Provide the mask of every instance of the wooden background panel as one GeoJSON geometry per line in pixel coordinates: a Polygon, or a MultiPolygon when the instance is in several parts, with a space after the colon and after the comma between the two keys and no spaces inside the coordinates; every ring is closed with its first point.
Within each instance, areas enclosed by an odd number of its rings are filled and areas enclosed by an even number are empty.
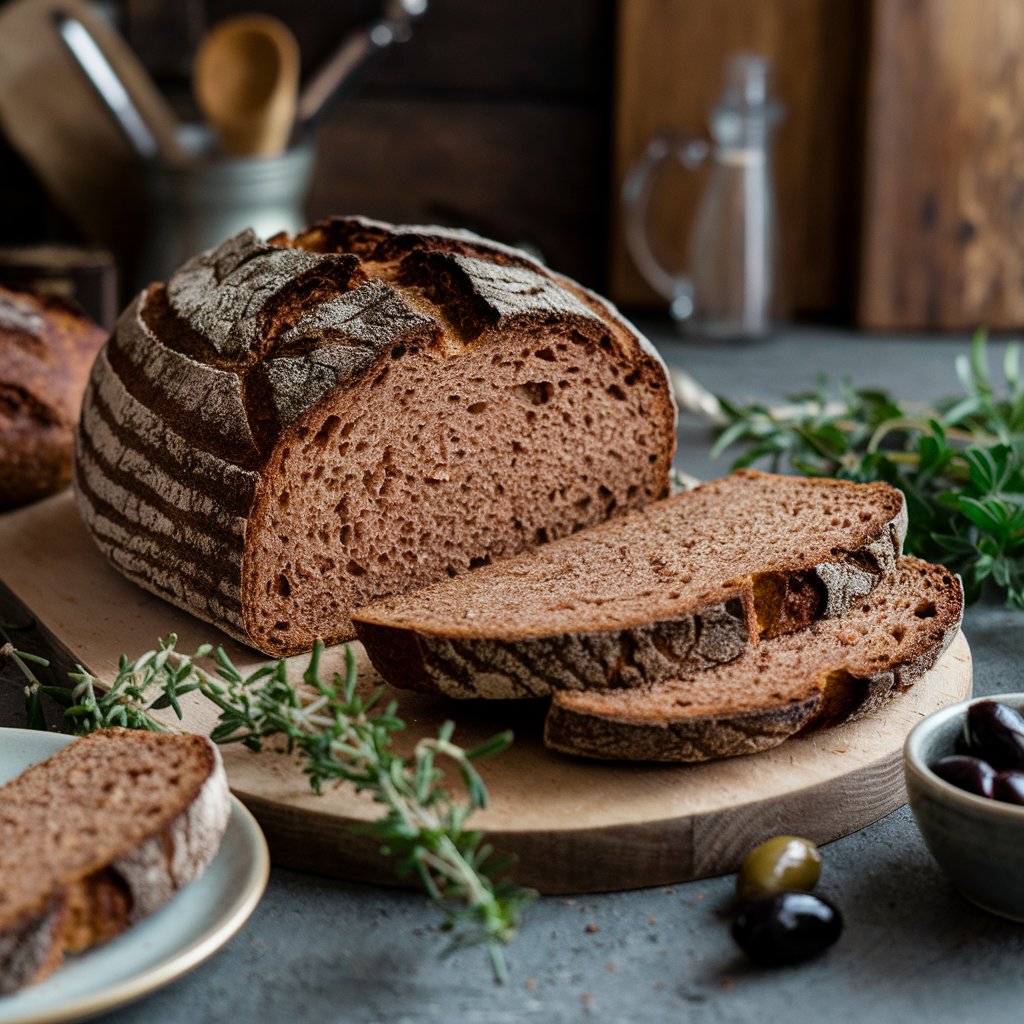
{"type": "MultiPolygon", "coordinates": [[[[429,0],[427,13],[414,23],[411,44],[393,47],[382,56],[363,83],[362,94],[371,95],[390,90],[436,92],[514,95],[520,101],[549,102],[553,99],[587,102],[611,92],[608,79],[614,0],[560,0],[556,6],[548,0],[489,0],[485,3],[462,0],[429,0]]],[[[329,57],[347,32],[380,16],[384,0],[193,0],[116,0],[123,7],[125,33],[155,75],[167,79],[188,77],[194,52],[203,33],[223,18],[257,9],[283,20],[295,34],[301,50],[303,78],[329,57]]]]}
{"type": "MultiPolygon", "coordinates": [[[[617,197],[625,173],[653,135],[665,129],[689,136],[706,134],[707,115],[721,92],[726,58],[732,53],[745,50],[770,56],[774,65],[776,90],[786,107],[786,119],[776,133],[775,166],[781,240],[781,313],[833,313],[851,307],[856,244],[862,130],[863,60],[868,6],[859,0],[630,0],[619,5],[617,90],[614,131],[613,230],[610,271],[612,297],[625,304],[666,305],[643,282],[624,248],[617,197]]],[[[668,236],[677,240],[676,250],[682,254],[706,176],[679,172],[665,178],[658,214],[668,236]]]]}
{"type": "Polygon", "coordinates": [[[866,164],[862,283],[858,312],[861,325],[873,328],[1014,328],[1024,324],[1024,87],[1024,3],[1009,0],[875,0],[866,164]]]}
{"type": "MultiPolygon", "coordinates": [[[[614,0],[489,0],[430,0],[428,13],[415,24],[412,41],[384,52],[355,90],[330,109],[321,126],[321,147],[309,207],[310,216],[354,210],[394,220],[426,219],[475,228],[505,241],[531,243],[557,268],[599,289],[605,286],[614,14],[614,0]]],[[[223,17],[246,10],[261,10],[284,19],[300,41],[304,74],[308,76],[353,28],[381,14],[384,0],[111,0],[106,6],[117,15],[119,27],[183,117],[194,116],[189,79],[192,58],[202,34],[223,17]]],[[[76,240],[74,231],[54,215],[42,189],[33,186],[33,176],[0,139],[0,241],[76,240]]],[[[142,214],[125,211],[126,221],[137,221],[142,214]]]]}
{"type": "Polygon", "coordinates": [[[313,218],[336,212],[358,212],[406,223],[444,223],[465,226],[507,242],[535,246],[553,267],[591,281],[600,275],[606,223],[592,213],[597,202],[595,170],[604,160],[599,117],[560,107],[512,103],[502,104],[499,116],[488,102],[417,102],[364,99],[347,107],[344,115],[324,125],[309,210],[313,218]]]}
{"type": "MultiPolygon", "coordinates": [[[[415,23],[411,41],[383,52],[354,91],[331,107],[319,127],[319,153],[308,209],[311,219],[337,212],[360,212],[390,220],[436,222],[468,227],[507,242],[534,246],[554,267],[596,287],[604,287],[614,15],[614,0],[491,0],[482,4],[459,0],[430,0],[426,15],[415,23]]],[[[189,108],[188,75],[192,54],[202,33],[226,16],[256,8],[285,20],[300,42],[304,77],[308,77],[353,28],[381,15],[383,0],[185,0],[123,0],[127,36],[184,111],[189,108]]]]}

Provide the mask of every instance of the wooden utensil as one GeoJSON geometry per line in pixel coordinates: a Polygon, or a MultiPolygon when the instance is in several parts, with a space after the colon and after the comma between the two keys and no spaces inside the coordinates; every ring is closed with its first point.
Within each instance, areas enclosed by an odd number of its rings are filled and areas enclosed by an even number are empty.
{"type": "Polygon", "coordinates": [[[201,112],[220,138],[223,150],[231,155],[275,155],[286,149],[294,125],[299,81],[299,48],[294,36],[282,22],[268,15],[248,14],[228,19],[217,25],[202,41],[195,62],[193,77],[193,90],[201,112]]]}

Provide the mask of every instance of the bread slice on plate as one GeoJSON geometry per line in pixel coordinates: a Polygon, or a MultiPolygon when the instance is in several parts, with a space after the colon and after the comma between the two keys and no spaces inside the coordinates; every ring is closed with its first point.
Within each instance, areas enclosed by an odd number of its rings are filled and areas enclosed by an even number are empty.
{"type": "Polygon", "coordinates": [[[392,685],[464,698],[538,697],[554,690],[595,690],[639,686],[732,661],[752,642],[802,628],[820,617],[837,615],[865,596],[897,564],[907,526],[903,494],[883,483],[864,484],[742,471],[648,506],[644,510],[426,588],[359,608],[353,616],[359,638],[380,674],[392,685]]]}
{"type": "Polygon", "coordinates": [[[801,632],[767,640],[732,662],[654,686],[631,690],[567,691],[554,694],[545,725],[545,744],[559,751],[594,758],[676,762],[695,762],[757,752],[776,746],[790,737],[857,718],[878,708],[909,687],[931,667],[952,642],[962,618],[963,596],[959,578],[942,567],[905,557],[892,574],[842,616],[817,621],[801,632]]]}
{"type": "Polygon", "coordinates": [[[101,731],[66,746],[0,789],[0,994],[11,992],[46,975],[59,966],[65,952],[77,952],[110,938],[165,904],[177,890],[200,875],[214,858],[226,828],[230,811],[229,793],[218,750],[206,737],[114,729],[101,731]]]}

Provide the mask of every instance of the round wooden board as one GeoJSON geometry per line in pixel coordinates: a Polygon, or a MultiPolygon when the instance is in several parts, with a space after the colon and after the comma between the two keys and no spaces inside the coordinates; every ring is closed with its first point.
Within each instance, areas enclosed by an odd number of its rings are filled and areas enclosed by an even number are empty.
{"type": "MultiPolygon", "coordinates": [[[[906,734],[921,717],[971,695],[971,655],[965,638],[959,633],[947,654],[916,685],[885,708],[858,722],[791,741],[761,754],[690,766],[658,766],[584,761],[549,752],[541,742],[542,707],[508,703],[472,706],[395,692],[410,727],[399,745],[406,750],[448,717],[457,721],[456,741],[469,746],[510,725],[517,734],[512,749],[480,767],[493,801],[473,819],[499,851],[517,856],[516,880],[546,893],[583,893],[669,884],[733,871],[748,848],[773,835],[794,832],[824,844],[866,826],[905,803],[901,753],[906,734]]],[[[275,863],[348,879],[394,882],[371,839],[351,832],[351,825],[373,820],[381,808],[341,787],[317,798],[304,778],[285,755],[225,750],[231,788],[253,812],[266,832],[275,863]]]]}
{"type": "MultiPolygon", "coordinates": [[[[547,893],[591,892],[669,884],[734,870],[747,849],[773,834],[798,832],[821,844],[856,831],[901,806],[905,799],[901,757],[903,741],[919,718],[971,694],[971,660],[967,642],[959,634],[944,658],[910,690],[877,713],[855,723],[789,742],[762,754],[691,766],[660,766],[584,761],[549,752],[542,744],[543,704],[448,701],[391,690],[409,727],[395,744],[404,754],[448,717],[457,722],[456,741],[467,748],[508,727],[516,730],[511,750],[480,766],[491,793],[491,806],[472,819],[500,852],[518,856],[517,881],[547,893]]],[[[152,647],[156,637],[176,633],[182,651],[216,638],[245,675],[268,662],[263,656],[217,634],[214,629],[133,586],[107,565],[83,529],[68,491],[0,518],[0,589],[33,613],[52,650],[108,679],[116,672],[118,652],[137,654],[152,647]]],[[[395,883],[375,840],[350,830],[379,816],[381,808],[343,786],[316,797],[297,764],[284,754],[223,748],[231,788],[253,811],[266,832],[274,862],[337,877],[395,883]]],[[[163,712],[168,724],[207,734],[215,724],[214,708],[193,694],[186,698],[184,723],[163,712]]],[[[373,688],[380,683],[359,644],[354,644],[362,687],[373,688]]],[[[325,674],[343,670],[343,647],[326,650],[321,667],[325,674]]],[[[291,669],[301,674],[309,659],[296,656],[291,669]]]]}

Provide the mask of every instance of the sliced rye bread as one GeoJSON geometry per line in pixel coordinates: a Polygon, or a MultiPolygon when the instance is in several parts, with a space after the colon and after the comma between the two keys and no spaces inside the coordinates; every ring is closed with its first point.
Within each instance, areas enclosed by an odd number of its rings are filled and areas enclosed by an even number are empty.
{"type": "Polygon", "coordinates": [[[77,952],[110,938],[165,904],[179,888],[200,875],[217,853],[230,813],[228,786],[218,750],[204,737],[114,729],[101,731],[70,744],[0,789],[0,993],[8,993],[45,976],[59,965],[65,952],[77,952]]]}
{"type": "Polygon", "coordinates": [[[800,632],[767,640],[732,662],[657,685],[630,690],[556,692],[545,723],[545,744],[558,751],[593,758],[671,762],[696,762],[764,751],[791,737],[855,719],[878,708],[908,688],[934,664],[955,637],[962,617],[963,595],[959,579],[944,568],[907,557],[871,593],[842,616],[817,621],[800,632]]]}
{"type": "Polygon", "coordinates": [[[862,484],[743,471],[650,505],[644,510],[438,584],[358,609],[353,617],[359,637],[379,673],[392,685],[456,697],[501,699],[542,696],[554,690],[639,686],[733,660],[757,639],[799,629],[821,616],[837,615],[868,592],[896,565],[907,526],[903,494],[883,483],[862,484]]]}
{"type": "Polygon", "coordinates": [[[353,606],[429,583],[597,523],[666,495],[675,439],[675,407],[664,366],[649,343],[605,301],[520,252],[465,232],[425,227],[398,227],[360,218],[333,218],[295,236],[262,241],[248,231],[189,261],[164,284],[153,284],[128,307],[93,368],[76,443],[75,480],[80,511],[98,546],[118,570],[139,584],[270,655],[280,656],[351,638],[353,606]]]}

